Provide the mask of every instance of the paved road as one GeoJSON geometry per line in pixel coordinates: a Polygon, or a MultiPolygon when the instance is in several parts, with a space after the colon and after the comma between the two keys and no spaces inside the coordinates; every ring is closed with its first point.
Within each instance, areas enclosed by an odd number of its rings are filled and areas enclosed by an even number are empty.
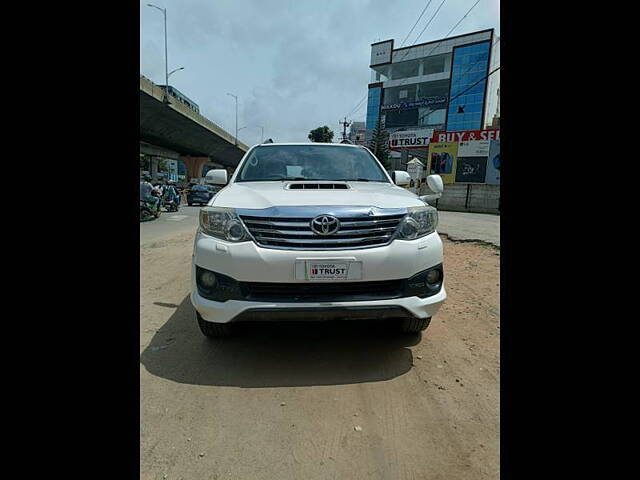
{"type": "Polygon", "coordinates": [[[500,216],[498,215],[471,213],[439,211],[439,217],[438,232],[446,234],[451,240],[480,240],[500,247],[500,216]]]}
{"type": "Polygon", "coordinates": [[[170,212],[163,211],[159,218],[151,221],[140,223],[140,246],[150,243],[162,240],[177,234],[187,233],[191,232],[195,234],[199,220],[199,214],[200,206],[195,206],[181,205],[178,212],[170,212]]]}
{"type": "Polygon", "coordinates": [[[500,336],[499,287],[499,253],[485,246],[445,241],[448,300],[423,335],[393,335],[387,327],[346,322],[341,324],[248,324],[233,338],[223,341],[209,341],[199,332],[189,299],[192,234],[186,232],[140,246],[140,476],[141,480],[251,479],[268,480],[310,479],[397,480],[433,479],[490,480],[499,479],[499,340],[500,336]]]}

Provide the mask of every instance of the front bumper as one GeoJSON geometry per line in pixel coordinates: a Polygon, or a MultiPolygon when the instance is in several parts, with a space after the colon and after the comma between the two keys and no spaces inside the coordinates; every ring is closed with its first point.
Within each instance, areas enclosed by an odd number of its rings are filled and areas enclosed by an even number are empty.
{"type": "Polygon", "coordinates": [[[433,296],[422,299],[418,297],[409,297],[374,301],[352,302],[284,303],[253,302],[232,300],[224,302],[217,302],[205,299],[194,290],[191,294],[191,302],[203,319],[210,322],[225,323],[236,321],[302,320],[363,319],[394,318],[428,318],[436,314],[446,297],[444,285],[439,293],[433,296]]]}
{"type": "Polygon", "coordinates": [[[242,282],[290,283],[312,283],[295,279],[295,262],[302,260],[346,260],[363,262],[361,282],[371,282],[404,279],[442,263],[443,257],[441,240],[437,233],[412,241],[397,240],[388,245],[366,249],[331,251],[299,251],[262,248],[251,242],[231,243],[205,235],[198,231],[195,240],[192,267],[192,285],[191,302],[204,320],[221,323],[236,321],[282,319],[302,320],[306,319],[321,320],[339,318],[427,318],[435,315],[446,297],[444,283],[438,293],[424,298],[413,296],[378,300],[352,301],[283,302],[228,300],[222,302],[206,299],[199,294],[196,283],[196,266],[220,273],[242,282]]]}

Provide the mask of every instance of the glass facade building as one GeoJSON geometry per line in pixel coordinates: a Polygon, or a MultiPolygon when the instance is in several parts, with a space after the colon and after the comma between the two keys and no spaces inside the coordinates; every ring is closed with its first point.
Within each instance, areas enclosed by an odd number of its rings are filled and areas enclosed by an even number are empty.
{"type": "Polygon", "coordinates": [[[396,131],[429,128],[448,131],[480,129],[485,128],[487,76],[492,55],[494,36],[493,28],[412,46],[394,49],[394,39],[371,44],[371,82],[369,86],[366,119],[367,135],[375,128],[376,122],[380,116],[389,133],[396,131]]]}
{"type": "Polygon", "coordinates": [[[486,78],[490,52],[490,40],[476,44],[455,48],[453,55],[453,65],[451,78],[450,99],[447,120],[447,131],[473,130],[482,128],[486,86],[487,82],[486,78]]]}
{"type": "Polygon", "coordinates": [[[367,110],[366,125],[366,130],[373,130],[375,127],[379,117],[380,112],[380,108],[382,89],[381,87],[374,87],[369,89],[368,94],[367,110]]]}

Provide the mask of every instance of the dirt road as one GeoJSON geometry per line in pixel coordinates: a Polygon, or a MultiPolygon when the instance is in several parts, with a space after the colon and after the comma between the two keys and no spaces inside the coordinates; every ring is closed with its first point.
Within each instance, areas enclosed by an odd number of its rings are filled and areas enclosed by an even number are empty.
{"type": "Polygon", "coordinates": [[[193,235],[187,234],[141,246],[141,272],[140,479],[474,479],[499,479],[499,340],[500,336],[499,285],[499,250],[486,246],[445,241],[445,274],[448,299],[423,336],[393,336],[381,327],[346,324],[261,325],[243,329],[238,337],[222,342],[208,340],[198,331],[188,298],[193,235]]]}

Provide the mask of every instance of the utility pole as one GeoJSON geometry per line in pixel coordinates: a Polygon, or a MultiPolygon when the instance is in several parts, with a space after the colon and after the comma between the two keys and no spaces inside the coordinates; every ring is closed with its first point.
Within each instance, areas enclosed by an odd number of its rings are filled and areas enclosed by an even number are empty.
{"type": "Polygon", "coordinates": [[[347,122],[347,121],[345,116],[344,121],[338,123],[341,124],[343,127],[343,134],[342,139],[343,141],[346,140],[346,128],[351,125],[351,122],[347,122]]]}

